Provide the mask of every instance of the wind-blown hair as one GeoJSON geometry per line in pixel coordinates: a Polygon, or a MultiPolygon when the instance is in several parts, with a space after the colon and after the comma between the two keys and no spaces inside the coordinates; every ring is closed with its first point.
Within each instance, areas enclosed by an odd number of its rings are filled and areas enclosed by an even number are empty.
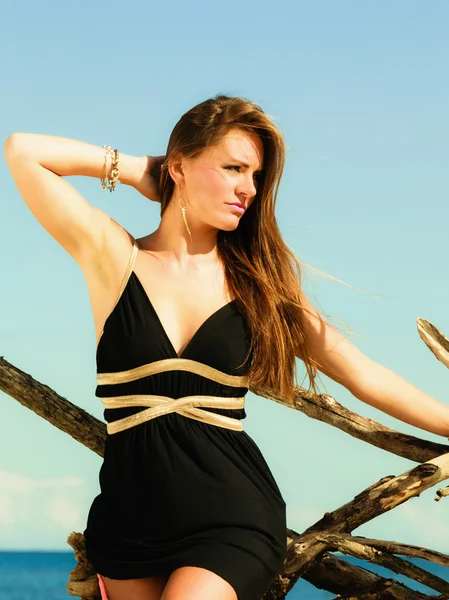
{"type": "Polygon", "coordinates": [[[275,217],[275,206],[285,159],[285,143],[281,133],[269,117],[258,105],[241,97],[230,97],[220,94],[193,107],[181,117],[171,133],[160,178],[161,216],[172,198],[175,186],[168,169],[169,159],[178,153],[190,159],[216,143],[230,131],[236,130],[259,135],[264,149],[263,174],[259,180],[256,198],[240,219],[238,227],[232,231],[218,230],[217,254],[224,267],[226,280],[239,308],[246,317],[249,325],[251,340],[249,351],[244,363],[247,367],[251,385],[265,387],[277,392],[288,402],[292,402],[294,385],[297,385],[295,356],[304,362],[310,385],[308,389],[317,392],[315,381],[317,373],[306,334],[307,330],[302,299],[301,280],[301,265],[284,241],[275,217]]]}

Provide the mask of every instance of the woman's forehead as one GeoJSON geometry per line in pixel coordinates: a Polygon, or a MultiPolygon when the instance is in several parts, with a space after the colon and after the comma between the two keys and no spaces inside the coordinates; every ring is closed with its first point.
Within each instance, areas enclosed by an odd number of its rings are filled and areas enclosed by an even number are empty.
{"type": "Polygon", "coordinates": [[[260,137],[255,134],[248,133],[241,131],[231,131],[220,139],[218,143],[208,149],[211,158],[234,160],[246,167],[253,167],[256,171],[262,167],[263,157],[263,145],[260,137]]]}

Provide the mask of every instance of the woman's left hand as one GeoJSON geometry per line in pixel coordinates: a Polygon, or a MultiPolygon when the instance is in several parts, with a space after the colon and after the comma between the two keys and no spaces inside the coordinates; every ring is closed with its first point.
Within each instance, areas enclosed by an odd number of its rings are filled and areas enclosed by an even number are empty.
{"type": "Polygon", "coordinates": [[[160,202],[160,195],[159,182],[161,167],[165,159],[165,155],[159,156],[149,156],[139,157],[138,160],[139,161],[135,181],[133,181],[131,185],[144,196],[149,199],[156,202],[160,202]]]}

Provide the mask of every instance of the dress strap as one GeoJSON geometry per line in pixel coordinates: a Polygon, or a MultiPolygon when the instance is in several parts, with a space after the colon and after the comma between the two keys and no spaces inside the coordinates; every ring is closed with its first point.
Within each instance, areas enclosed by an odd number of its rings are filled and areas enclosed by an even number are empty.
{"type": "MultiPolygon", "coordinates": [[[[130,277],[134,267],[134,265],[137,255],[138,249],[137,242],[134,238],[133,248],[131,254],[121,285],[116,301],[112,310],[114,310],[120,299],[122,295],[130,277]]],[[[101,338],[104,332],[104,327],[101,332],[100,336],[97,341],[96,347],[97,349],[101,338]]]]}
{"type": "Polygon", "coordinates": [[[122,282],[118,296],[118,300],[121,297],[130,277],[133,270],[138,250],[137,242],[134,238],[134,242],[132,252],[130,258],[128,262],[127,268],[123,278],[122,282]]]}

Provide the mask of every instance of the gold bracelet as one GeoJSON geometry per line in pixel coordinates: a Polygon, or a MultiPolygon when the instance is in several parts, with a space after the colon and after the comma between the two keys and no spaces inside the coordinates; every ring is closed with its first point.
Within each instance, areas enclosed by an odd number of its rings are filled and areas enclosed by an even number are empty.
{"type": "Polygon", "coordinates": [[[105,177],[100,179],[101,183],[103,189],[107,189],[111,192],[115,191],[117,183],[121,183],[119,179],[119,170],[118,166],[119,162],[119,153],[118,149],[112,150],[110,146],[104,144],[103,148],[105,149],[105,159],[104,163],[105,173],[105,177]],[[109,172],[109,162],[111,163],[110,175],[109,172]]]}
{"type": "Polygon", "coordinates": [[[110,146],[104,145],[103,148],[105,149],[104,166],[105,174],[104,178],[101,178],[100,181],[103,189],[109,189],[108,167],[109,158],[112,151],[110,146]]]}
{"type": "Polygon", "coordinates": [[[110,179],[110,192],[115,191],[116,185],[117,183],[121,183],[119,179],[119,170],[118,166],[119,162],[119,153],[118,149],[114,149],[112,157],[112,163],[110,179]]]}

